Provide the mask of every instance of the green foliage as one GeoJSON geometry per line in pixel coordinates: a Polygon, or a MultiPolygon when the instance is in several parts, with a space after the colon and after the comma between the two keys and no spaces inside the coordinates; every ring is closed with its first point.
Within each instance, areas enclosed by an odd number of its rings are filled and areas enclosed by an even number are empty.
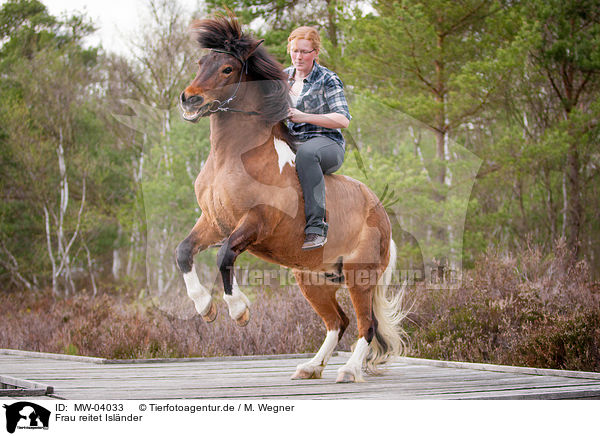
{"type": "Polygon", "coordinates": [[[6,67],[7,61],[15,60],[21,57],[29,57],[34,53],[49,45],[56,45],[59,41],[57,30],[59,24],[55,18],[49,15],[45,6],[37,0],[10,0],[3,5],[0,11],[0,39],[3,43],[0,52],[0,59],[2,59],[2,68],[6,67]]]}
{"type": "MultiPolygon", "coordinates": [[[[1,11],[2,28],[10,33],[0,52],[0,64],[3,79],[0,88],[0,108],[2,152],[3,192],[7,201],[1,215],[0,232],[3,236],[3,255],[11,259],[10,263],[3,262],[2,266],[13,272],[9,275],[14,285],[43,286],[60,278],[69,281],[64,274],[69,268],[58,266],[64,261],[90,266],[86,258],[87,241],[91,241],[93,256],[101,256],[108,245],[96,237],[107,234],[107,208],[101,205],[110,202],[102,193],[101,174],[106,167],[104,159],[98,159],[98,152],[105,143],[110,143],[113,139],[96,116],[99,108],[97,50],[82,47],[83,38],[92,30],[82,17],[73,17],[60,21],[48,15],[45,7],[36,1],[6,2],[1,11]],[[81,239],[75,238],[81,231],[87,235],[81,239]],[[19,269],[21,279],[15,283],[16,273],[19,269]],[[60,267],[50,274],[51,265],[60,267]]],[[[116,194],[119,178],[108,177],[113,181],[116,194]]]]}
{"type": "MultiPolygon", "coordinates": [[[[549,249],[557,238],[570,235],[572,199],[579,201],[579,257],[588,259],[597,273],[600,264],[598,211],[600,207],[598,138],[600,131],[598,25],[597,1],[505,2],[486,0],[461,2],[380,0],[368,2],[369,14],[360,2],[288,2],[261,0],[206,2],[209,11],[229,7],[284,65],[290,62],[285,50],[288,33],[296,26],[307,24],[319,28],[324,43],[320,61],[335,69],[345,83],[353,119],[346,133],[348,148],[342,173],[363,181],[381,198],[392,219],[403,268],[420,270],[432,262],[461,261],[463,267],[473,267],[489,245],[512,251],[531,240],[549,249]],[[570,192],[573,174],[578,183],[578,193],[570,192]]],[[[161,40],[158,30],[141,45],[137,60],[122,59],[87,46],[84,39],[94,30],[85,17],[54,18],[38,0],[10,0],[0,8],[0,158],[2,201],[0,208],[1,259],[0,278],[5,287],[45,287],[51,284],[51,262],[48,255],[44,208],[58,210],[60,179],[57,146],[62,136],[69,186],[69,201],[63,227],[68,237],[76,234],[71,261],[81,273],[76,286],[89,288],[92,275],[119,290],[137,283],[151,295],[157,261],[165,265],[165,283],[177,274],[171,253],[200,215],[192,185],[209,151],[208,123],[191,124],[180,121],[175,98],[194,73],[192,50],[175,34],[169,34],[182,54],[158,49],[161,40]],[[85,204],[78,228],[78,213],[86,180],[85,204]]],[[[197,257],[208,273],[214,263],[215,250],[208,250],[197,257]]],[[[268,267],[246,253],[237,262],[243,268],[268,267]]]]}
{"type": "MultiPolygon", "coordinates": [[[[324,40],[320,61],[338,72],[345,85],[353,119],[346,132],[347,152],[341,173],[363,181],[379,196],[389,214],[399,252],[398,269],[419,272],[443,262],[465,270],[461,287],[435,290],[421,283],[409,292],[414,302],[409,326],[415,356],[598,371],[600,323],[596,282],[600,269],[600,179],[600,81],[600,3],[596,0],[507,2],[490,0],[448,1],[374,0],[370,2],[240,0],[206,2],[210,11],[227,5],[284,65],[290,63],[285,44],[290,31],[298,25],[315,25],[324,40]]],[[[85,39],[94,30],[85,16],[54,18],[38,0],[8,0],[0,6],[0,220],[1,346],[120,358],[314,351],[322,341],[323,327],[296,290],[282,296],[274,292],[276,285],[243,289],[257,305],[256,329],[242,333],[223,315],[214,329],[196,320],[173,260],[173,251],[201,214],[194,195],[193,183],[210,151],[208,119],[192,124],[181,121],[176,103],[178,94],[193,76],[195,53],[188,43],[181,17],[162,17],[170,8],[161,9],[149,35],[143,35],[135,59],[120,58],[88,46],[85,39]],[[49,289],[58,276],[62,288],[78,292],[69,298],[31,293],[18,296],[7,291],[49,289]],[[61,263],[50,257],[48,246],[56,256],[72,238],[69,255],[72,277],[52,270],[61,263]],[[180,319],[155,306],[166,301],[186,307],[180,319]],[[68,180],[67,199],[60,191],[68,180]],[[96,291],[113,296],[90,297],[96,291]],[[61,145],[65,162],[58,159],[61,145]]],[[[208,249],[194,259],[204,283],[222,292],[215,265],[216,249],[208,249]]],[[[278,268],[245,253],[236,260],[241,272],[278,268]]],[[[354,332],[349,332],[341,348],[349,350],[354,332]]],[[[350,301],[341,297],[345,312],[351,313],[350,301]]]]}
{"type": "Polygon", "coordinates": [[[342,21],[356,1],[323,0],[311,1],[304,0],[296,1],[268,0],[208,0],[206,4],[209,12],[225,13],[227,9],[231,11],[245,24],[251,26],[252,32],[256,37],[265,39],[265,45],[271,54],[281,63],[285,65],[290,63],[289,56],[286,51],[288,37],[292,30],[300,26],[313,26],[320,30],[323,46],[323,50],[320,59],[323,64],[329,67],[335,67],[340,57],[340,49],[338,40],[341,36],[340,25],[342,21]]]}

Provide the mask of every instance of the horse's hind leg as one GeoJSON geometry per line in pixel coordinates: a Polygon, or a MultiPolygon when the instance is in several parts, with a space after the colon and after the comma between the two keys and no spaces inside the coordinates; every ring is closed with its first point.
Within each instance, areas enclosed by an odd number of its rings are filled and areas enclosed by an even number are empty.
{"type": "Polygon", "coordinates": [[[193,261],[194,255],[210,246],[218,241],[218,235],[209,224],[203,214],[197,221],[190,233],[178,246],[176,250],[176,258],[178,266],[183,275],[188,295],[194,302],[196,310],[206,322],[211,322],[215,320],[217,313],[216,307],[212,301],[211,293],[200,282],[193,261]]]}
{"type": "Polygon", "coordinates": [[[362,374],[362,367],[369,351],[369,346],[372,340],[376,330],[376,323],[372,315],[372,286],[350,286],[349,289],[351,300],[356,312],[357,318],[358,335],[359,339],[351,356],[347,363],[338,370],[337,382],[345,383],[359,381],[363,381],[362,374]]]}
{"type": "Polygon", "coordinates": [[[308,272],[294,271],[297,282],[303,294],[312,307],[323,320],[326,326],[327,334],[324,342],[314,358],[307,362],[299,365],[291,379],[302,379],[321,378],[323,370],[342,336],[349,323],[349,321],[337,302],[335,295],[339,285],[335,284],[312,284],[311,276],[314,280],[317,276],[308,272]]]}

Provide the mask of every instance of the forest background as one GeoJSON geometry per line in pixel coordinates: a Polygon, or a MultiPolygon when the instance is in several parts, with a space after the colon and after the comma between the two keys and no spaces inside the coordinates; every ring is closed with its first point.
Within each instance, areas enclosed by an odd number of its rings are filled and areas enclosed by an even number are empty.
{"type": "MultiPolygon", "coordinates": [[[[285,46],[290,31],[299,25],[315,25],[324,40],[319,62],[338,73],[345,85],[354,121],[345,133],[349,147],[341,173],[363,180],[380,196],[392,219],[399,256],[396,289],[406,283],[408,353],[415,356],[600,371],[600,182],[600,2],[593,0],[288,1],[267,0],[207,1],[195,11],[187,11],[175,1],[150,0],[145,11],[146,21],[128,42],[131,56],[119,55],[86,42],[95,25],[86,16],[52,16],[38,0],[9,0],[0,7],[0,231],[0,347],[112,357],[141,357],[308,352],[317,350],[325,330],[284,271],[244,253],[238,261],[238,276],[253,303],[253,321],[242,331],[229,320],[223,305],[216,325],[207,326],[195,316],[173,258],[174,247],[185,236],[199,215],[192,184],[209,152],[208,123],[186,124],[179,115],[177,96],[194,76],[199,50],[187,32],[191,21],[228,6],[283,65],[290,65],[285,46]]],[[[213,249],[198,255],[199,274],[220,293],[213,249]]],[[[349,350],[355,331],[349,331],[341,347],[349,350]]],[[[339,293],[343,307],[352,312],[347,296],[339,293]]]]}

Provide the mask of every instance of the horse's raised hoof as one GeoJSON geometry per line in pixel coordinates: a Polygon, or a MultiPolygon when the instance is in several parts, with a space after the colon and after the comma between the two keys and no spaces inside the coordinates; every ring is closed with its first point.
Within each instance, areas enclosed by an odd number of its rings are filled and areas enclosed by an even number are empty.
{"type": "Polygon", "coordinates": [[[242,316],[235,320],[239,327],[244,327],[249,323],[250,319],[250,312],[248,308],[247,307],[245,311],[242,315],[242,316]]]}
{"type": "Polygon", "coordinates": [[[212,323],[216,319],[218,311],[216,305],[211,301],[209,310],[205,313],[207,314],[201,315],[201,316],[204,321],[208,323],[212,323]]]}
{"type": "Polygon", "coordinates": [[[347,372],[339,372],[336,381],[336,383],[352,383],[356,382],[356,380],[354,374],[347,372]]]}
{"type": "Polygon", "coordinates": [[[297,368],[296,372],[295,372],[291,378],[293,380],[301,380],[316,379],[320,379],[321,377],[321,373],[317,372],[316,370],[310,371],[305,369],[297,368]]]}

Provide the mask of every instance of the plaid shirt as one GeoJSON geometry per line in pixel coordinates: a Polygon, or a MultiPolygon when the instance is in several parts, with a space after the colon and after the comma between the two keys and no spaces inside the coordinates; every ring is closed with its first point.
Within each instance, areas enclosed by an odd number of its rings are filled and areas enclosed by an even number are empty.
{"type": "MultiPolygon", "coordinates": [[[[299,110],[303,112],[317,114],[340,113],[350,120],[351,117],[343,89],[343,84],[335,73],[315,62],[312,71],[304,80],[304,84],[295,106],[299,110]]],[[[304,142],[313,137],[322,135],[329,137],[345,147],[345,143],[340,129],[333,129],[322,127],[307,123],[295,123],[288,120],[288,126],[295,139],[300,142],[304,142]]],[[[288,75],[288,79],[290,86],[294,84],[295,68],[291,66],[284,70],[288,75]]]]}

